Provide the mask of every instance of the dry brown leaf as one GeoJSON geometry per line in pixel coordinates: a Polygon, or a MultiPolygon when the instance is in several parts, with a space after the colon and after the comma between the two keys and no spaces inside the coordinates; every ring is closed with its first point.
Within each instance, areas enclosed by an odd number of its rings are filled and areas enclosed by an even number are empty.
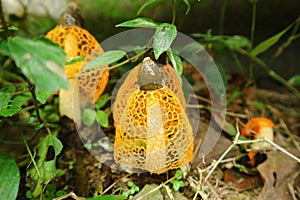
{"type": "MultiPolygon", "coordinates": [[[[258,170],[264,180],[264,185],[259,195],[258,200],[272,199],[276,199],[287,200],[293,199],[292,195],[288,187],[289,184],[293,185],[296,178],[300,171],[300,165],[293,159],[289,157],[285,154],[281,152],[277,151],[272,151],[267,153],[268,159],[260,165],[258,166],[258,170]]],[[[299,157],[300,152],[294,147],[290,147],[286,149],[286,150],[295,155],[299,157]]],[[[277,141],[279,136],[281,141],[285,140],[282,136],[278,134],[277,141]]]]}

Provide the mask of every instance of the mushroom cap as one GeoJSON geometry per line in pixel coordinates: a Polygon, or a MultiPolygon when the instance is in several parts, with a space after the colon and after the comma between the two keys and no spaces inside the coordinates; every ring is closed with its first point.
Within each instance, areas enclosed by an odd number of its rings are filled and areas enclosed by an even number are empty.
{"type": "Polygon", "coordinates": [[[139,87],[143,90],[147,90],[156,89],[160,88],[165,85],[164,80],[164,78],[162,72],[155,62],[150,58],[149,57],[145,57],[143,61],[141,66],[139,70],[137,80],[138,78],[138,83],[139,87]]]}
{"type": "Polygon", "coordinates": [[[263,127],[264,128],[273,128],[275,126],[273,122],[271,120],[264,117],[256,117],[258,118],[253,118],[248,121],[245,125],[245,127],[241,129],[241,135],[246,136],[250,136],[254,134],[257,136],[258,135],[259,135],[263,127]]]}

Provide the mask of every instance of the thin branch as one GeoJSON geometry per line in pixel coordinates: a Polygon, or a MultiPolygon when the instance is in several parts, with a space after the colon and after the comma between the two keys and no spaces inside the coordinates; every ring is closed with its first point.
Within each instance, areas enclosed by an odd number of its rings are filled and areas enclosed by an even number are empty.
{"type": "Polygon", "coordinates": [[[176,18],[176,0],[172,0],[172,22],[170,23],[175,24],[176,18]]]}
{"type": "Polygon", "coordinates": [[[100,68],[102,69],[92,68],[94,69],[88,72],[84,72],[79,74],[80,75],[69,77],[69,79],[73,79],[77,78],[81,76],[85,76],[85,75],[100,71],[102,71],[111,70],[119,67],[130,62],[131,61],[133,61],[143,55],[149,50],[147,49],[138,54],[122,62],[107,68],[100,68]]]}
{"type": "MultiPolygon", "coordinates": [[[[256,24],[256,6],[257,2],[254,2],[252,5],[252,14],[251,31],[251,39],[250,37],[251,43],[251,49],[253,49],[254,43],[255,26],[256,24]]],[[[254,66],[253,65],[253,60],[251,56],[250,59],[250,64],[249,69],[250,79],[253,79],[254,76],[253,71],[254,66]]]]}

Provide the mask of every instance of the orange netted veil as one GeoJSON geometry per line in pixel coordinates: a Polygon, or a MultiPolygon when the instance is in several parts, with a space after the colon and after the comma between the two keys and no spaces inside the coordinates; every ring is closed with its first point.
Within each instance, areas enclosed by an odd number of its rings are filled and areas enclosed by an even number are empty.
{"type": "MultiPolygon", "coordinates": [[[[127,77],[117,95],[114,107],[114,116],[116,132],[114,147],[114,156],[116,163],[142,170],[148,171],[152,173],[162,173],[168,170],[178,168],[189,163],[193,157],[194,144],[192,128],[185,112],[185,104],[182,89],[174,84],[178,83],[180,85],[176,75],[172,77],[172,82],[163,81],[166,84],[147,90],[141,89],[142,87],[135,87],[137,84],[137,74],[144,62],[137,66],[127,77]]],[[[165,69],[173,70],[170,65],[166,65],[165,69]]],[[[169,78],[162,71],[163,77],[169,78]]],[[[166,74],[174,73],[170,71],[166,74]]]]}
{"type": "Polygon", "coordinates": [[[87,64],[91,60],[99,55],[103,53],[103,50],[95,38],[86,30],[80,27],[76,26],[67,26],[59,25],[47,33],[46,38],[56,43],[63,48],[67,56],[67,62],[79,56],[83,56],[86,58],[82,61],[79,61],[65,66],[66,75],[69,79],[76,80],[77,78],[80,92],[82,99],[93,103],[97,100],[104,90],[106,86],[108,81],[109,71],[104,69],[109,66],[100,66],[92,70],[84,71],[83,69],[87,64]]]}

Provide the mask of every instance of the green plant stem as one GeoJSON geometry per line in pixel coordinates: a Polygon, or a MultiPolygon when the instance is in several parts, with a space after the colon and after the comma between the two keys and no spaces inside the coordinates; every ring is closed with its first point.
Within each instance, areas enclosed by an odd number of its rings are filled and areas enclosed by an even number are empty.
{"type": "MultiPolygon", "coordinates": [[[[256,4],[257,4],[256,2],[252,4],[252,15],[251,32],[250,40],[251,42],[251,50],[253,49],[254,43],[255,26],[256,24],[256,6],[257,8],[256,4]]],[[[253,79],[254,78],[253,67],[254,69],[253,64],[253,59],[251,58],[250,57],[249,73],[250,79],[253,79]]]]}
{"type": "Polygon", "coordinates": [[[119,67],[125,64],[129,63],[129,62],[134,60],[145,54],[148,50],[147,48],[146,50],[145,50],[138,54],[122,62],[107,68],[104,68],[96,70],[91,70],[90,72],[82,73],[81,74],[77,76],[71,77],[69,78],[75,78],[86,75],[91,73],[100,71],[111,70],[119,67]]]}
{"type": "Polygon", "coordinates": [[[285,49],[295,40],[299,38],[300,34],[297,34],[300,24],[300,16],[296,19],[294,27],[291,34],[287,40],[287,41],[283,43],[283,44],[279,46],[275,54],[274,54],[272,59],[279,56],[284,50],[285,49]]]}
{"type": "Polygon", "coordinates": [[[37,165],[33,156],[31,152],[28,144],[24,136],[22,134],[24,142],[24,143],[30,157],[32,162],[33,162],[33,164],[39,177],[41,176],[41,175],[38,169],[37,165]]]}
{"type": "Polygon", "coordinates": [[[238,67],[239,71],[241,71],[241,73],[245,76],[243,77],[247,77],[246,74],[245,70],[240,61],[236,53],[237,52],[232,51],[231,53],[234,61],[235,62],[237,67],[238,67]]]}
{"type": "Polygon", "coordinates": [[[253,46],[254,42],[255,27],[256,23],[256,3],[253,3],[252,6],[252,17],[251,32],[251,38],[250,38],[252,46],[253,46]]]}
{"type": "Polygon", "coordinates": [[[224,30],[224,26],[225,16],[227,6],[228,0],[223,0],[222,2],[220,14],[219,29],[219,34],[222,35],[223,35],[224,30]]]}
{"type": "Polygon", "coordinates": [[[28,81],[29,86],[29,90],[31,94],[34,104],[36,112],[37,118],[40,124],[43,124],[43,121],[40,115],[39,108],[36,95],[35,90],[35,86],[29,82],[28,81]]]}
{"type": "Polygon", "coordinates": [[[176,0],[172,0],[172,22],[170,23],[174,24],[176,20],[176,0]]]}
{"type": "Polygon", "coordinates": [[[253,61],[256,63],[265,70],[268,74],[269,75],[279,82],[292,92],[298,97],[300,98],[300,93],[296,88],[291,85],[283,78],[274,71],[270,69],[264,61],[257,57],[255,57],[254,56],[253,61]]]}
{"type": "Polygon", "coordinates": [[[296,20],[296,21],[295,25],[293,29],[290,37],[294,37],[292,36],[296,35],[297,32],[299,28],[300,24],[300,15],[296,20]]]}

